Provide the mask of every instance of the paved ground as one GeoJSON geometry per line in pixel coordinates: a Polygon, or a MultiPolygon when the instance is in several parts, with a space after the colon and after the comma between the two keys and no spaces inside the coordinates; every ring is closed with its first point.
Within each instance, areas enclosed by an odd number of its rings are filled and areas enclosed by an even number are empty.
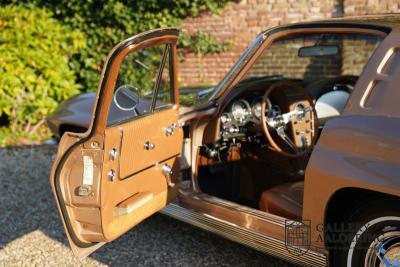
{"type": "Polygon", "coordinates": [[[294,266],[285,262],[221,238],[217,236],[164,216],[158,214],[145,221],[119,239],[105,246],[84,260],[80,260],[74,257],[68,247],[67,241],[53,201],[48,180],[51,163],[51,159],[55,152],[55,146],[41,146],[28,148],[0,149],[0,266],[75,266],[79,265],[92,266],[117,265],[146,266],[280,266],[294,266]]]}

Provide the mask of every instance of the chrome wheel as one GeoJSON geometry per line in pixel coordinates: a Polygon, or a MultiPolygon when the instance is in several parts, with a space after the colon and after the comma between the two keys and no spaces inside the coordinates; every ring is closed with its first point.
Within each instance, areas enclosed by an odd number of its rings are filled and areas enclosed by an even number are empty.
{"type": "Polygon", "coordinates": [[[394,227],[389,227],[389,226],[382,230],[384,233],[376,238],[370,245],[366,253],[364,266],[367,267],[375,266],[384,267],[400,267],[400,231],[394,227]]]}
{"type": "Polygon", "coordinates": [[[394,216],[380,216],[363,224],[353,236],[353,238],[349,246],[347,256],[347,267],[359,266],[370,267],[400,267],[400,217],[394,216]]]}

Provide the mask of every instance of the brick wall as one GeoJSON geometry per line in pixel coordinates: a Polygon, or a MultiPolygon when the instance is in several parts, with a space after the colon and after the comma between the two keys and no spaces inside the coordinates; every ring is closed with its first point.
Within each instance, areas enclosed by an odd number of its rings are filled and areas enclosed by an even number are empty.
{"type": "Polygon", "coordinates": [[[278,41],[274,43],[265,51],[248,72],[247,76],[259,76],[282,75],[286,77],[303,79],[308,80],[323,77],[327,77],[336,76],[341,74],[341,62],[342,64],[341,54],[327,57],[298,57],[298,52],[299,48],[304,47],[311,46],[315,44],[314,38],[305,39],[301,38],[290,39],[292,40],[278,41]]]}
{"type": "Polygon", "coordinates": [[[358,40],[345,40],[342,45],[342,71],[343,75],[353,75],[357,76],[361,73],[363,69],[376,47],[378,43],[380,43],[381,38],[377,37],[370,37],[370,38],[362,41],[358,40]]]}
{"type": "Polygon", "coordinates": [[[400,0],[344,0],[344,12],[346,16],[363,15],[370,14],[385,13],[389,13],[400,12],[400,0]]]}
{"type": "Polygon", "coordinates": [[[181,86],[188,86],[211,85],[218,83],[234,64],[247,46],[259,32],[274,26],[301,21],[306,21],[324,19],[334,17],[342,16],[344,11],[346,15],[369,14],[371,13],[400,12],[400,7],[399,0],[344,0],[344,2],[340,0],[242,0],[242,1],[230,3],[225,8],[222,14],[203,14],[198,17],[185,20],[182,26],[183,30],[191,34],[199,30],[210,33],[219,41],[227,41],[231,40],[235,43],[229,47],[229,51],[222,53],[209,55],[199,58],[193,54],[186,54],[179,66],[179,78],[181,86]]]}

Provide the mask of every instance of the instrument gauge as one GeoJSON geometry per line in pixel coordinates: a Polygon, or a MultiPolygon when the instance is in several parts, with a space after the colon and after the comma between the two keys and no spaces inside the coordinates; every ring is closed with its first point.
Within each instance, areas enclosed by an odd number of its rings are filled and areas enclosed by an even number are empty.
{"type": "Polygon", "coordinates": [[[220,118],[220,119],[223,125],[224,124],[225,124],[231,121],[231,119],[229,115],[230,114],[224,113],[223,113],[220,118]]]}
{"type": "Polygon", "coordinates": [[[242,99],[235,101],[232,105],[231,110],[232,116],[234,120],[240,123],[242,123],[246,121],[251,111],[249,103],[245,100],[243,99],[242,99]]]}
{"type": "MultiPolygon", "coordinates": [[[[252,113],[257,119],[261,119],[262,101],[262,99],[264,98],[260,97],[253,101],[252,108],[252,113]]],[[[270,101],[271,100],[267,99],[266,112],[268,115],[270,112],[270,110],[272,106],[270,101]]]]}

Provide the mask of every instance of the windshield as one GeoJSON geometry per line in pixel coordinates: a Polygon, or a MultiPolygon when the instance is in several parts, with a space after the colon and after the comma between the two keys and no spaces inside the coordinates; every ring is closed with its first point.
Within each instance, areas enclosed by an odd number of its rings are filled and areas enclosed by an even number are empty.
{"type": "MultiPolygon", "coordinates": [[[[350,33],[352,34],[336,33],[320,34],[304,34],[292,36],[277,40],[263,52],[252,67],[240,82],[244,82],[253,79],[278,79],[291,78],[309,81],[315,78],[322,77],[320,78],[334,77],[342,75],[351,75],[358,76],[361,72],[375,49],[383,39],[385,37],[369,34],[350,33]],[[315,54],[318,49],[323,50],[319,56],[315,54]]],[[[232,69],[228,73],[225,77],[208,96],[207,100],[211,100],[217,97],[221,91],[225,90],[226,86],[230,86],[230,81],[234,79],[236,75],[247,63],[257,51],[267,35],[261,34],[251,43],[232,69]]]]}
{"type": "Polygon", "coordinates": [[[370,57],[377,46],[381,41],[383,37],[369,34],[352,34],[331,33],[327,34],[313,34],[294,36],[276,41],[263,52],[244,77],[244,80],[268,77],[280,77],[283,79],[297,79],[302,81],[306,84],[313,81],[341,76],[359,76],[370,57]]]}
{"type": "Polygon", "coordinates": [[[244,52],[240,58],[233,67],[227,74],[223,80],[216,86],[215,85],[214,90],[205,95],[204,99],[209,100],[213,99],[228,81],[233,78],[233,74],[242,68],[248,61],[251,57],[257,50],[262,43],[264,39],[264,35],[258,35],[249,45],[244,52]]]}

